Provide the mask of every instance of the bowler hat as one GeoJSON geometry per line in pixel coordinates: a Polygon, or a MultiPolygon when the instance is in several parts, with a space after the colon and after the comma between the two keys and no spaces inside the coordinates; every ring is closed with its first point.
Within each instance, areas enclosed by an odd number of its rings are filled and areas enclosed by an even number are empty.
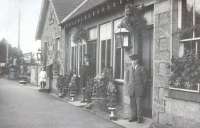
{"type": "Polygon", "coordinates": [[[129,58],[132,60],[138,60],[139,58],[138,54],[132,54],[134,55],[130,55],[129,58]]]}

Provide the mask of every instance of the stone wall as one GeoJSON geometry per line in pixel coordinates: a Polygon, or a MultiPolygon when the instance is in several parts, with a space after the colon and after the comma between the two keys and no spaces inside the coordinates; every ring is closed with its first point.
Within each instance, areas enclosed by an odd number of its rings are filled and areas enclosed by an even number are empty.
{"type": "MultiPolygon", "coordinates": [[[[158,0],[155,5],[155,24],[154,57],[154,74],[153,87],[154,85],[153,92],[153,118],[155,122],[162,124],[167,125],[174,128],[195,128],[200,127],[200,104],[198,103],[182,100],[171,98],[169,94],[168,76],[170,75],[170,60],[171,56],[178,56],[179,52],[179,36],[177,32],[178,28],[178,0],[158,0]]],[[[184,93],[187,95],[187,92],[184,93]]]]}
{"type": "Polygon", "coordinates": [[[60,69],[60,73],[63,74],[64,74],[64,56],[65,51],[64,46],[65,46],[64,35],[62,31],[64,31],[65,30],[60,27],[62,26],[59,26],[59,22],[56,17],[56,15],[53,8],[51,4],[49,4],[48,11],[46,17],[46,18],[42,35],[41,41],[42,45],[42,49],[44,49],[44,43],[47,43],[47,51],[46,60],[47,60],[46,64],[47,66],[54,63],[52,62],[57,59],[58,63],[59,61],[60,69]],[[60,42],[60,47],[61,49],[56,53],[55,47],[55,43],[57,38],[59,38],[60,42]],[[57,57],[56,55],[57,53],[57,57]]]}
{"type": "Polygon", "coordinates": [[[155,122],[160,123],[162,123],[160,119],[162,118],[163,113],[167,112],[166,111],[166,101],[165,97],[167,96],[168,86],[168,77],[170,73],[170,69],[171,47],[171,10],[171,5],[170,0],[159,0],[155,3],[154,10],[155,17],[154,34],[154,40],[153,51],[154,49],[153,58],[153,111],[152,116],[155,122]]]}

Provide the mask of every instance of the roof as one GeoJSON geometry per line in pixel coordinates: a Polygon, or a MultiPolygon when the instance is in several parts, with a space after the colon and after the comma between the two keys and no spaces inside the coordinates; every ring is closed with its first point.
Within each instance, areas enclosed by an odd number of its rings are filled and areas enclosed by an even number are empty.
{"type": "Polygon", "coordinates": [[[61,21],[79,5],[85,0],[52,0],[53,5],[55,9],[55,11],[59,20],[60,21],[61,21]]]}
{"type": "Polygon", "coordinates": [[[37,29],[36,35],[36,39],[40,39],[42,34],[43,29],[45,24],[46,14],[47,16],[48,6],[52,3],[57,19],[59,23],[58,24],[68,15],[76,8],[77,8],[77,6],[81,4],[84,0],[43,0],[43,4],[42,4],[40,16],[37,29]]]}
{"type": "Polygon", "coordinates": [[[76,16],[80,15],[85,12],[96,7],[97,6],[102,4],[107,1],[109,0],[87,0],[87,2],[86,2],[74,13],[67,19],[64,21],[61,22],[63,23],[72,19],[73,18],[78,17],[76,16]]]}

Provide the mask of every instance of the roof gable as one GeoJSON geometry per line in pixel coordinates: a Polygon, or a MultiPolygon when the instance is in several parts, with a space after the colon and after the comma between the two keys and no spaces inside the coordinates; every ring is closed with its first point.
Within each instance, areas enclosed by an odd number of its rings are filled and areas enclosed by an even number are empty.
{"type": "Polygon", "coordinates": [[[72,11],[80,4],[85,0],[52,0],[53,5],[55,9],[55,11],[59,20],[60,21],[61,21],[72,11]]]}
{"type": "Polygon", "coordinates": [[[43,0],[43,3],[41,9],[39,20],[36,33],[36,40],[41,38],[42,32],[44,28],[46,17],[48,11],[48,7],[51,5],[53,6],[54,12],[56,17],[58,21],[59,24],[67,15],[68,15],[80,4],[85,0],[43,0]]]}

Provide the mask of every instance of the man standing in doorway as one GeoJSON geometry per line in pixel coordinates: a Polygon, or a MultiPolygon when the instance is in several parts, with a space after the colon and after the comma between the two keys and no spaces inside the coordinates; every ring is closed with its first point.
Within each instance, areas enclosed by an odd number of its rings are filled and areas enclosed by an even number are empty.
{"type": "Polygon", "coordinates": [[[130,101],[131,113],[131,117],[129,121],[130,122],[137,121],[138,123],[142,123],[143,121],[143,105],[144,95],[146,80],[147,80],[146,73],[144,68],[141,64],[141,62],[139,56],[136,54],[129,56],[132,62],[132,65],[129,71],[129,89],[130,101]]]}

